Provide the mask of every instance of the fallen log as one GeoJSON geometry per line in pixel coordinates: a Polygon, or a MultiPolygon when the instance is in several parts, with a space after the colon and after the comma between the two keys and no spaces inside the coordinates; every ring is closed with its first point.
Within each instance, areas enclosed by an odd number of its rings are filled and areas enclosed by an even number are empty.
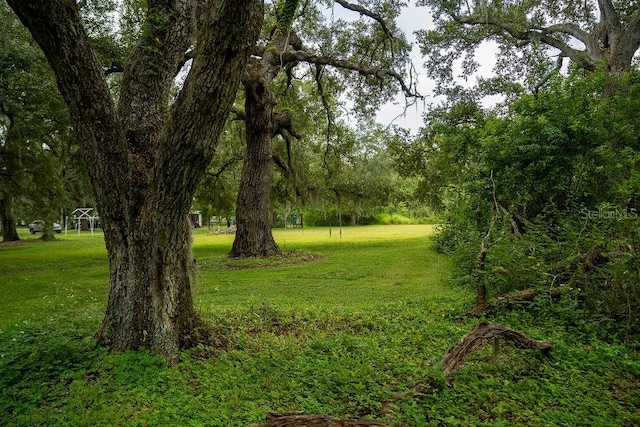
{"type": "Polygon", "coordinates": [[[265,424],[253,424],[248,427],[388,427],[387,425],[375,420],[365,419],[356,420],[340,419],[325,415],[309,415],[298,412],[291,412],[289,413],[269,413],[266,417],[265,424]]]}
{"type": "Polygon", "coordinates": [[[460,342],[449,350],[442,359],[441,363],[446,374],[450,374],[454,372],[461,366],[468,354],[475,350],[487,342],[496,342],[495,340],[500,339],[512,342],[516,348],[527,349],[536,349],[546,351],[551,350],[551,344],[545,341],[539,341],[532,339],[521,333],[498,324],[490,324],[483,322],[474,327],[471,332],[462,338],[460,342]]]}
{"type": "Polygon", "coordinates": [[[509,292],[501,295],[496,298],[498,305],[503,306],[508,308],[515,305],[522,303],[530,302],[534,300],[536,295],[536,290],[533,288],[526,288],[526,289],[517,291],[509,292]]]}
{"type": "Polygon", "coordinates": [[[567,295],[571,295],[573,288],[566,285],[561,285],[559,286],[543,289],[527,288],[523,290],[510,292],[497,296],[493,302],[495,306],[509,309],[520,305],[530,303],[537,297],[542,295],[554,300],[559,299],[567,295]]]}
{"type": "Polygon", "coordinates": [[[222,228],[218,226],[214,231],[214,234],[218,235],[219,234],[235,234],[237,230],[236,226],[233,226],[223,229],[222,228]]]}

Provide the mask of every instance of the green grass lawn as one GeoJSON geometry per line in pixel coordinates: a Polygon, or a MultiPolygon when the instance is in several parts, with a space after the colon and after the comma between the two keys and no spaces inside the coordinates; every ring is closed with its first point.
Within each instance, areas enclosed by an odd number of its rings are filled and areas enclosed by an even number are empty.
{"type": "Polygon", "coordinates": [[[550,340],[554,347],[549,355],[504,346],[496,359],[488,348],[471,355],[460,371],[446,379],[437,364],[444,353],[477,323],[463,315],[473,301],[472,291],[447,283],[451,261],[430,249],[430,225],[402,225],[332,228],[274,230],[274,236],[286,255],[276,259],[226,259],[234,236],[209,234],[206,229],[195,230],[194,247],[198,268],[194,291],[196,308],[216,332],[217,346],[201,346],[180,355],[180,362],[170,367],[166,360],[145,351],[111,354],[95,346],[90,336],[99,324],[106,303],[108,279],[107,257],[101,235],[58,235],[58,241],[44,243],[25,233],[21,243],[0,245],[0,425],[143,426],[242,426],[263,421],[267,411],[300,411],[352,418],[375,417],[396,426],[459,425],[582,425],[586,426],[635,425],[640,424],[640,362],[635,343],[603,342],[590,333],[597,325],[573,324],[551,318],[539,318],[519,309],[490,318],[540,339],[550,340]]]}

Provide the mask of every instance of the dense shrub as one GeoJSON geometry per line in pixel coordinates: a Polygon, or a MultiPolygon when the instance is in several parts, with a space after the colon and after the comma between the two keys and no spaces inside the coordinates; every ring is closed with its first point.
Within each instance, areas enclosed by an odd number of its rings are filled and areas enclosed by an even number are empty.
{"type": "MultiPolygon", "coordinates": [[[[640,120],[636,114],[640,105],[640,84],[636,75],[624,76],[624,90],[613,96],[604,96],[609,79],[602,72],[586,76],[557,77],[542,93],[522,97],[511,105],[507,116],[486,116],[465,121],[466,126],[457,133],[450,127],[459,128],[459,124],[446,125],[447,131],[429,135],[432,159],[426,165],[442,165],[437,156],[451,157],[452,152],[460,153],[460,144],[465,143],[465,159],[457,158],[456,165],[465,164],[464,168],[449,172],[449,185],[440,188],[439,197],[445,209],[445,220],[436,239],[436,248],[453,254],[457,268],[455,277],[458,281],[486,285],[491,295],[531,287],[575,299],[586,319],[605,323],[622,333],[638,332],[640,325],[640,174],[640,120]],[[488,250],[483,265],[477,264],[481,245],[488,250]]],[[[443,129],[443,120],[431,129],[443,129]]]]}

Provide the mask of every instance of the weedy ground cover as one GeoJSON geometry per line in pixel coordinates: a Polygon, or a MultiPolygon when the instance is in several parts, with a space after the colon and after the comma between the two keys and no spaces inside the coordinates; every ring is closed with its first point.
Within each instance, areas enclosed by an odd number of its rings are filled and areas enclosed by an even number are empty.
{"type": "Polygon", "coordinates": [[[364,416],[383,420],[392,425],[422,426],[439,425],[635,425],[640,423],[640,361],[637,342],[605,342],[595,338],[598,325],[579,323],[569,301],[561,301],[544,318],[521,309],[501,313],[490,319],[552,343],[555,348],[547,355],[504,346],[496,357],[489,348],[473,354],[456,374],[446,378],[437,365],[443,353],[478,322],[463,315],[473,302],[472,291],[447,283],[451,261],[431,250],[428,225],[403,225],[336,228],[274,230],[275,237],[285,254],[275,259],[227,259],[233,236],[209,234],[204,228],[195,231],[193,252],[198,262],[194,292],[197,310],[215,331],[215,345],[203,345],[181,354],[177,365],[145,351],[111,354],[93,344],[90,336],[98,326],[107,298],[108,266],[102,237],[60,235],[58,241],[45,244],[24,234],[24,242],[0,246],[0,425],[201,426],[243,426],[262,421],[268,411],[300,411],[352,418],[364,416]]]}

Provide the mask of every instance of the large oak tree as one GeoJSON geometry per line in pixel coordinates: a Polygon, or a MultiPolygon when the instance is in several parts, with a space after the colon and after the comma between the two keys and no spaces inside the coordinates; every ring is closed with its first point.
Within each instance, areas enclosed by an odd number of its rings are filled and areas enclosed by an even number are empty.
{"type": "Polygon", "coordinates": [[[279,94],[273,89],[279,76],[286,75],[288,83],[299,78],[317,82],[319,95],[328,104],[328,98],[335,99],[350,88],[349,94],[357,109],[371,113],[377,105],[389,99],[401,90],[408,96],[416,96],[415,91],[405,80],[404,71],[408,69],[408,44],[394,22],[404,3],[390,0],[364,6],[366,2],[351,3],[344,0],[334,1],[345,11],[359,14],[361,18],[352,22],[341,20],[328,22],[321,4],[334,6],[332,1],[279,0],[270,26],[248,62],[247,69],[242,82],[245,96],[246,152],[237,204],[237,233],[230,256],[269,256],[280,252],[272,236],[269,206],[273,163],[273,138],[277,135],[299,137],[292,126],[292,112],[276,108],[279,94]]]}
{"type": "Polygon", "coordinates": [[[233,101],[250,52],[260,31],[263,14],[262,0],[147,0],[141,34],[125,63],[117,104],[105,80],[104,70],[97,58],[78,12],[78,4],[70,0],[7,0],[9,4],[40,46],[56,76],[59,89],[67,105],[90,178],[103,225],[110,266],[110,283],[108,304],[103,322],[96,334],[97,341],[114,349],[134,349],[142,346],[167,355],[196,342],[203,335],[202,326],[194,310],[190,288],[192,280],[191,236],[188,215],[195,189],[214,153],[218,138],[233,101]],[[188,50],[193,50],[194,60],[183,86],[176,97],[171,96],[174,80],[188,50]]]}

